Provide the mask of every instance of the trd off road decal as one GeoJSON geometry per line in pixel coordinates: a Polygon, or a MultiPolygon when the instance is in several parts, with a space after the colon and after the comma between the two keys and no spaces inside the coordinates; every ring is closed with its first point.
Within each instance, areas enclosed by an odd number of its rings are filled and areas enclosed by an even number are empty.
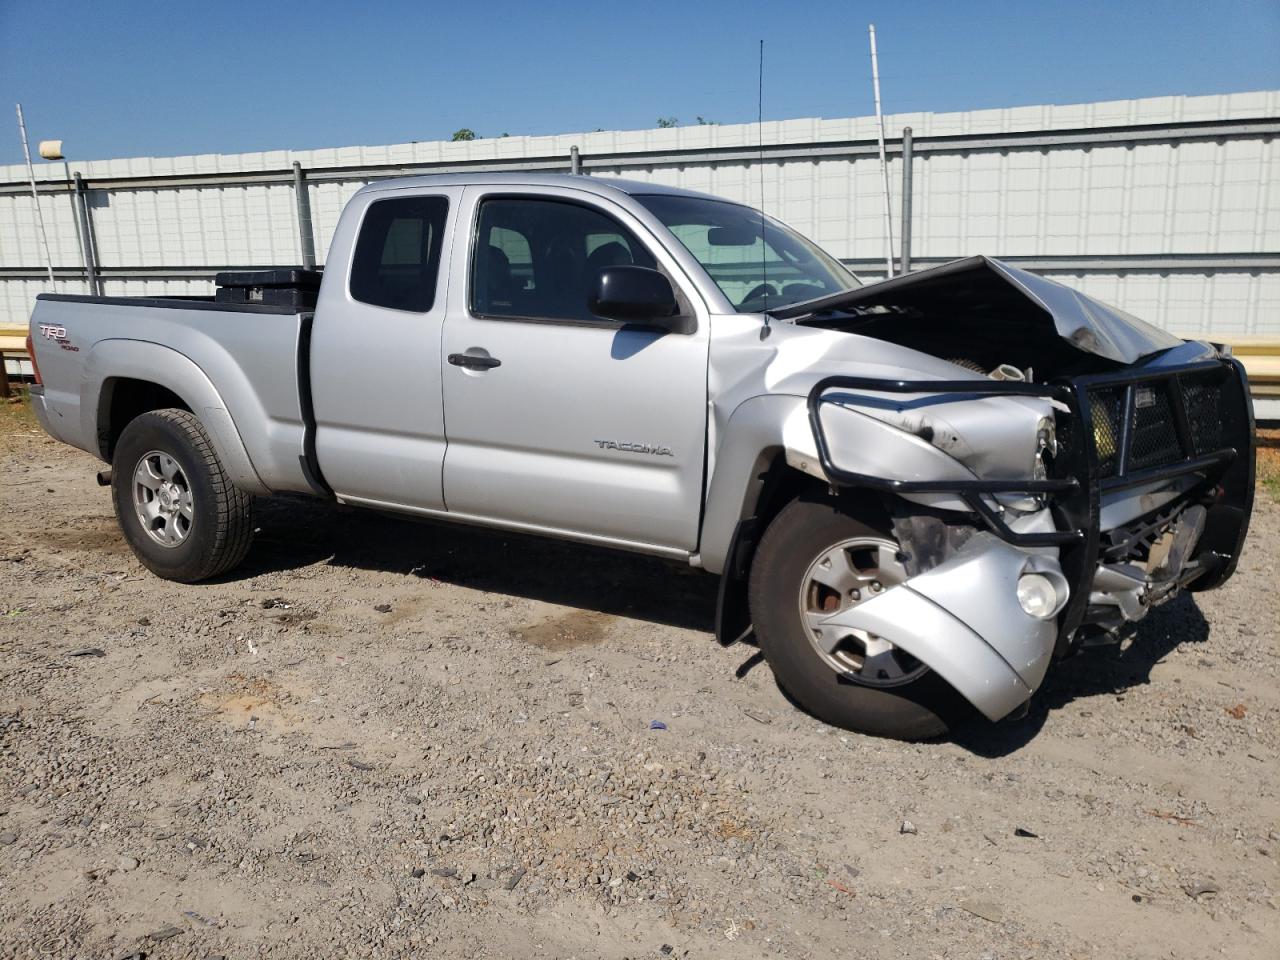
{"type": "Polygon", "coordinates": [[[39,324],[41,336],[48,340],[52,340],[58,343],[61,349],[73,352],[78,352],[80,347],[72,345],[67,336],[67,331],[66,326],[46,324],[39,324]]]}

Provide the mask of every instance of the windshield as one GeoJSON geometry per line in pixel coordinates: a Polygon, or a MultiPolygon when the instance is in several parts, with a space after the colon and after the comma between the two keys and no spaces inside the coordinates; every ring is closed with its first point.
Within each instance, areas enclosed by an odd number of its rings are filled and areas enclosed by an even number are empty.
{"type": "Polygon", "coordinates": [[[693,255],[737,310],[744,313],[761,312],[855,288],[860,283],[843,265],[798,233],[746,206],[730,202],[674,195],[635,195],[635,199],[655,215],[693,255]]]}

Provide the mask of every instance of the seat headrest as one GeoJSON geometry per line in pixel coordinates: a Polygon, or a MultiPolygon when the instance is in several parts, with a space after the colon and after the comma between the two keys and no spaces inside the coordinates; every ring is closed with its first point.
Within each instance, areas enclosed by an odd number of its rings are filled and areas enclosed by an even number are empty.
{"type": "Polygon", "coordinates": [[[587,258],[587,266],[590,271],[597,271],[606,267],[621,265],[630,265],[634,264],[634,259],[626,246],[618,241],[611,241],[595,249],[587,258]]]}

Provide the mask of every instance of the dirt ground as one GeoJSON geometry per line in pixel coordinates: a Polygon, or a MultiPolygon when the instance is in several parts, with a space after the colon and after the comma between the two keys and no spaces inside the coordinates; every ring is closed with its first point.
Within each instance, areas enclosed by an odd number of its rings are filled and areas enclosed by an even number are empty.
{"type": "Polygon", "coordinates": [[[92,458],[50,441],[12,413],[0,442],[0,957],[548,957],[1275,958],[1280,940],[1280,621],[1276,593],[1280,507],[1263,488],[1240,572],[1223,590],[1181,599],[1152,613],[1127,649],[1097,649],[1059,665],[1025,720],[974,727],[945,742],[909,746],[833,731],[790,706],[751,647],[719,648],[710,637],[716,581],[675,564],[471,529],[417,524],[309,502],[273,502],[260,509],[260,532],[245,567],[218,583],[183,587],[148,576],[122,543],[92,458]]]}

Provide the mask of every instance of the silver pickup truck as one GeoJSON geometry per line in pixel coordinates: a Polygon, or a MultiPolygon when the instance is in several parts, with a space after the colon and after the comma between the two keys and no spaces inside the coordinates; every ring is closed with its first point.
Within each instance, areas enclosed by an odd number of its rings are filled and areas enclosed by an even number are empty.
{"type": "Polygon", "coordinates": [[[1241,365],[1219,347],[1180,339],[1056,283],[982,256],[864,286],[839,262],[784,225],[747,206],[655,184],[577,176],[480,174],[391,180],[362,188],[342,213],[322,275],[293,270],[225,277],[213,299],[40,296],[32,317],[38,418],[51,435],[107,461],[116,514],[137,559],[159,576],[187,583],[229,572],[250,550],[253,497],[284,493],[601,544],[680,560],[721,576],[717,639],[756,639],[782,686],[813,715],[839,726],[903,739],[937,736],[973,708],[994,721],[1021,709],[1053,661],[1124,630],[1182,588],[1210,589],[1231,576],[1248,526],[1253,494],[1253,417],[1241,365]]]}

